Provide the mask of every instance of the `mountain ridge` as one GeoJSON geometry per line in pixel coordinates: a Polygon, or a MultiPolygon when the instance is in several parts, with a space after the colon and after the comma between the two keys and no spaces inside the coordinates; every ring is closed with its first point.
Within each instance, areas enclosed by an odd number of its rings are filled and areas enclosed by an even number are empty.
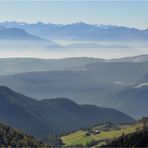
{"type": "Polygon", "coordinates": [[[0,26],[14,27],[18,27],[23,29],[29,32],[30,33],[43,37],[50,39],[56,39],[75,40],[81,40],[108,41],[132,41],[147,41],[148,39],[148,29],[143,29],[131,28],[122,26],[106,25],[96,25],[88,24],[83,22],[79,22],[75,23],[62,25],[63,24],[55,24],[38,22],[38,23],[31,24],[20,22],[22,23],[16,22],[2,22],[4,23],[0,23],[0,26]]]}
{"type": "Polygon", "coordinates": [[[13,27],[15,28],[4,28],[6,27],[0,29],[0,39],[6,39],[11,40],[9,39],[14,40],[32,40],[47,41],[45,39],[32,35],[28,33],[24,30],[19,28],[13,27]]]}
{"type": "Polygon", "coordinates": [[[59,134],[65,132],[72,131],[79,128],[93,125],[99,122],[102,122],[110,120],[113,122],[131,122],[135,120],[131,117],[127,115],[116,110],[107,108],[95,107],[87,105],[87,107],[77,104],[74,102],[68,99],[61,98],[61,99],[50,100],[39,101],[32,98],[27,97],[23,95],[13,91],[7,87],[5,86],[0,86],[0,120],[10,125],[19,129],[21,129],[27,133],[32,135],[36,137],[42,137],[48,135],[55,134],[59,134]]]}

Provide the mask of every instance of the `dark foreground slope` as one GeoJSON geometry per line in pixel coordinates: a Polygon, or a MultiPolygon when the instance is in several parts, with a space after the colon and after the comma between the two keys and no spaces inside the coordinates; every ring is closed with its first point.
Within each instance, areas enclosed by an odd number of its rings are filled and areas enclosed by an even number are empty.
{"type": "Polygon", "coordinates": [[[145,119],[143,120],[147,121],[144,124],[144,125],[143,129],[128,135],[124,135],[121,137],[113,141],[109,144],[105,146],[102,147],[148,147],[148,119],[145,120],[145,119]]]}
{"type": "Polygon", "coordinates": [[[118,139],[114,141],[110,144],[105,147],[148,147],[148,129],[145,129],[139,132],[136,132],[129,135],[123,136],[118,139]]]}
{"type": "Polygon", "coordinates": [[[43,147],[48,146],[39,141],[35,139],[31,136],[27,135],[16,129],[14,129],[8,126],[1,123],[0,124],[0,147],[43,147]]]}
{"type": "Polygon", "coordinates": [[[51,123],[48,121],[47,123],[46,119],[41,116],[38,112],[37,107],[39,102],[33,99],[26,97],[15,92],[6,87],[0,87],[0,120],[7,123],[13,127],[15,127],[21,129],[30,134],[36,136],[42,136],[48,133],[55,133],[58,129],[51,123]]]}
{"type": "Polygon", "coordinates": [[[79,105],[70,100],[62,98],[60,99],[48,99],[40,101],[33,99],[17,93],[4,86],[0,86],[0,120],[7,123],[12,126],[21,129],[25,131],[25,132],[38,137],[42,137],[46,135],[52,134],[56,134],[70,131],[78,129],[82,127],[86,127],[95,125],[96,123],[103,122],[111,121],[112,122],[132,122],[133,118],[116,110],[107,108],[103,108],[92,105],[79,105]]]}

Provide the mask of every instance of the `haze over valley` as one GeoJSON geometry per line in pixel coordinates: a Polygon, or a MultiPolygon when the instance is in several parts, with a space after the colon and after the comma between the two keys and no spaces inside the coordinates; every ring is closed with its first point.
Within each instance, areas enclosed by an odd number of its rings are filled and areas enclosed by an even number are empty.
{"type": "Polygon", "coordinates": [[[48,0],[44,1],[12,1],[0,1],[0,102],[0,147],[64,147],[91,147],[95,148],[102,147],[148,147],[148,24],[146,21],[148,18],[148,2],[144,1],[88,1],[52,1],[48,0]]]}
{"type": "Polygon", "coordinates": [[[148,33],[147,29],[141,30],[134,28],[106,25],[93,25],[80,22],[81,23],[76,23],[65,25],[52,24],[48,23],[46,24],[41,22],[33,24],[29,24],[21,22],[5,22],[0,24],[0,52],[3,57],[27,57],[50,58],[55,58],[78,57],[87,57],[108,58],[106,59],[113,58],[117,58],[121,57],[138,55],[148,53],[147,48],[148,47],[147,40],[148,33]]]}

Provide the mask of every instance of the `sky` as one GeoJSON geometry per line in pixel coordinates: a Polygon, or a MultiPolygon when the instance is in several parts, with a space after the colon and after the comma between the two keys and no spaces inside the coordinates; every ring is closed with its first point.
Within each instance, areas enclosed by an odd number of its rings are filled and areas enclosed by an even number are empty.
{"type": "Polygon", "coordinates": [[[143,1],[125,0],[124,1],[120,0],[113,1],[109,0],[108,1],[94,0],[89,1],[83,0],[79,1],[79,0],[72,1],[74,0],[63,1],[63,0],[56,1],[46,0],[39,1],[31,0],[22,1],[24,0],[13,1],[15,0],[6,0],[4,1],[0,0],[0,22],[9,21],[19,21],[23,22],[34,23],[40,21],[47,23],[66,24],[78,22],[84,22],[92,24],[120,25],[121,26],[134,27],[142,29],[144,28],[148,28],[148,0],[143,1]]]}

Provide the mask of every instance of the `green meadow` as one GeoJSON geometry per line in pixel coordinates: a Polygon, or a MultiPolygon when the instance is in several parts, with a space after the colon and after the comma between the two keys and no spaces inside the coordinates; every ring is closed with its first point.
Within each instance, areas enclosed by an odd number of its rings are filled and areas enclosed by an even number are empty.
{"type": "Polygon", "coordinates": [[[140,123],[135,123],[137,124],[127,125],[118,125],[119,128],[117,129],[109,129],[109,131],[107,131],[101,130],[102,125],[94,127],[93,129],[100,129],[100,133],[98,134],[91,134],[88,136],[85,135],[86,131],[82,130],[77,131],[73,133],[71,133],[65,136],[61,137],[62,140],[66,147],[67,146],[74,146],[78,145],[87,146],[87,144],[93,141],[96,141],[97,144],[94,146],[98,147],[96,146],[102,146],[100,145],[106,144],[107,141],[110,141],[123,135],[123,134],[125,135],[133,132],[137,130],[137,129],[142,127],[142,124],[140,123]]]}

